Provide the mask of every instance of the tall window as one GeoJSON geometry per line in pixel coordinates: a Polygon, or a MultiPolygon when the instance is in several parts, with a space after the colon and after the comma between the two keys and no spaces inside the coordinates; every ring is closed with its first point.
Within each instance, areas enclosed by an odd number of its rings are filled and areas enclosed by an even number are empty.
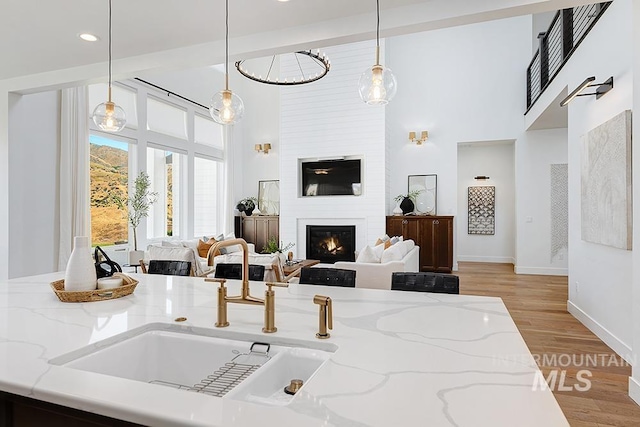
{"type": "Polygon", "coordinates": [[[111,198],[113,194],[119,194],[127,198],[128,190],[128,178],[129,144],[102,136],[90,134],[90,176],[91,198],[91,232],[92,244],[105,246],[128,242],[128,226],[125,212],[119,210],[111,198]]]}
{"type": "Polygon", "coordinates": [[[210,236],[220,232],[221,229],[217,221],[219,208],[218,187],[219,174],[221,171],[218,161],[211,160],[199,157],[194,157],[194,234],[196,237],[205,236],[210,236]]]}
{"type": "MultiPolygon", "coordinates": [[[[223,128],[211,120],[207,110],[136,81],[114,82],[114,100],[126,110],[127,126],[116,135],[102,133],[88,118],[91,134],[91,186],[92,239],[94,244],[107,245],[126,243],[131,232],[126,219],[126,212],[118,210],[112,200],[112,194],[120,194],[125,198],[142,170],[147,173],[151,182],[150,191],[159,194],[137,230],[138,247],[143,249],[149,244],[172,237],[177,240],[214,235],[222,232],[223,211],[221,202],[225,149],[223,128]]],[[[89,85],[89,103],[94,106],[102,102],[106,89],[103,84],[89,85]]],[[[113,247],[114,253],[123,248],[113,247]]]]}
{"type": "Polygon", "coordinates": [[[181,188],[180,181],[182,170],[182,155],[171,151],[148,147],[147,152],[147,172],[151,181],[151,191],[158,193],[158,198],[156,203],[152,205],[147,220],[147,238],[159,238],[179,235],[180,225],[181,188]]]}

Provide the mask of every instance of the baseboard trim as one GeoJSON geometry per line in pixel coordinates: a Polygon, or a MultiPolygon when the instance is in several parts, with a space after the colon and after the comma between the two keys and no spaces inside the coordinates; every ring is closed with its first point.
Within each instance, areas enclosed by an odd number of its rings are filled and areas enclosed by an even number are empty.
{"type": "Polygon", "coordinates": [[[515,259],[512,257],[485,256],[469,256],[461,255],[463,256],[458,255],[458,261],[467,262],[472,262],[495,263],[506,263],[515,264],[515,259]]]}
{"type": "Polygon", "coordinates": [[[634,401],[640,405],[640,382],[638,382],[635,378],[631,377],[629,377],[629,395],[634,401]]]}
{"type": "Polygon", "coordinates": [[[630,365],[633,365],[633,356],[632,349],[585,312],[573,303],[571,301],[567,301],[567,311],[571,314],[599,338],[630,365]]]}
{"type": "Polygon", "coordinates": [[[568,268],[554,268],[532,267],[521,267],[516,265],[513,271],[517,274],[534,275],[540,275],[563,276],[568,276],[568,268]]]}

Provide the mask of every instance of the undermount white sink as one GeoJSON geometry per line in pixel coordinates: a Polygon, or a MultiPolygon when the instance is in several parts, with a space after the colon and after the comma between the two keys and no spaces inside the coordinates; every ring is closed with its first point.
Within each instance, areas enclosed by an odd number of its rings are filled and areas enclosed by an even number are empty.
{"type": "Polygon", "coordinates": [[[337,348],[334,344],[285,340],[263,336],[234,333],[222,333],[214,329],[194,328],[159,323],[150,325],[118,335],[53,359],[49,363],[65,367],[207,394],[212,396],[277,405],[287,405],[293,397],[283,392],[292,379],[302,379],[306,384],[337,348]],[[268,341],[278,342],[272,345],[268,341]]]}

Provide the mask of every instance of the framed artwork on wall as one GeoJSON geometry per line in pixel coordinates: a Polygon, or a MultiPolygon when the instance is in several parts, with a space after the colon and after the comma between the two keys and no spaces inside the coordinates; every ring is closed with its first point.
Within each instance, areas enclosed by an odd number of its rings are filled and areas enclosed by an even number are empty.
{"type": "Polygon", "coordinates": [[[468,189],[468,234],[473,235],[495,235],[495,186],[470,186],[468,189]]]}
{"type": "Polygon", "coordinates": [[[280,199],[279,180],[267,180],[263,181],[259,181],[258,202],[258,207],[263,215],[279,215],[280,199]]]}
{"type": "Polygon", "coordinates": [[[419,191],[419,193],[415,199],[415,208],[417,213],[423,215],[437,215],[437,174],[431,174],[429,175],[408,175],[408,192],[419,191]]]}

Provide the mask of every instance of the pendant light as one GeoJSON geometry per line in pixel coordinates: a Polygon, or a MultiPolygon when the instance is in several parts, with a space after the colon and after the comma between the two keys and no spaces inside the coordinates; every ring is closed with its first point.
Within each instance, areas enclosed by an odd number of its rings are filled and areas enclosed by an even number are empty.
{"type": "Polygon", "coordinates": [[[126,126],[126,116],[124,110],[112,101],[112,13],[112,1],[108,0],[109,8],[108,33],[108,102],[99,104],[94,110],[92,116],[94,122],[101,130],[109,132],[119,132],[126,126]]]}
{"type": "Polygon", "coordinates": [[[238,122],[242,118],[244,111],[244,105],[242,99],[233,93],[229,88],[229,77],[228,70],[229,56],[228,49],[229,27],[229,1],[226,0],[226,19],[225,24],[226,28],[225,41],[225,89],[213,95],[209,109],[211,117],[218,123],[224,125],[230,125],[238,122]]]}
{"type": "Polygon", "coordinates": [[[395,77],[390,69],[383,67],[380,63],[380,54],[379,33],[380,23],[379,0],[376,0],[377,10],[376,48],[376,62],[374,66],[364,71],[359,80],[359,93],[362,100],[369,105],[386,105],[393,97],[397,91],[397,82],[395,77]]]}

